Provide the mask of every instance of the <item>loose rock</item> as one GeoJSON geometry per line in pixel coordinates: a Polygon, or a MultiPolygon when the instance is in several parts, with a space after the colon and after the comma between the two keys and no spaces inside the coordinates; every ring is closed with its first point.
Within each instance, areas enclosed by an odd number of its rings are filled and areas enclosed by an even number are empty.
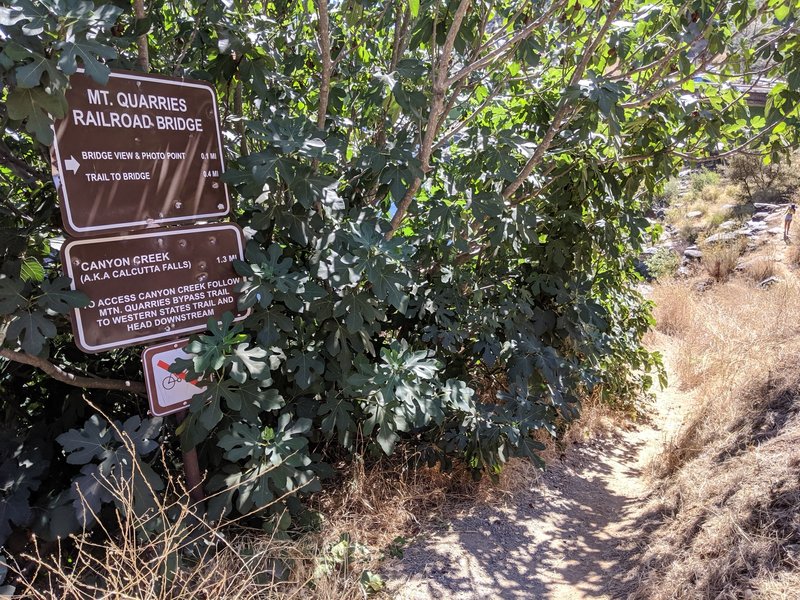
{"type": "Polygon", "coordinates": [[[738,232],[740,231],[734,232],[723,232],[712,235],[705,239],[705,243],[707,244],[734,240],[738,237],[743,234],[738,232]]]}
{"type": "Polygon", "coordinates": [[[777,283],[781,281],[777,276],[772,276],[765,279],[758,284],[758,287],[764,289],[768,288],[777,283]]]}

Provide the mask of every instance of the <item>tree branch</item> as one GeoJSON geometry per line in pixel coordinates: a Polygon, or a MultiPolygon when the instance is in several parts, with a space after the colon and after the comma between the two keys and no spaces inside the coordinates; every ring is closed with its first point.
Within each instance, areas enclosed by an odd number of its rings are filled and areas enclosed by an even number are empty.
{"type": "MultiPolygon", "coordinates": [[[[512,196],[527,179],[531,174],[536,166],[540,163],[553,140],[562,127],[564,119],[571,108],[563,95],[552,121],[542,140],[516,179],[505,188],[502,194],[505,199],[512,196]]],[[[585,71],[595,52],[622,6],[622,0],[615,0],[608,12],[605,21],[595,37],[584,49],[582,57],[569,82],[568,87],[573,87],[582,79],[585,71]]]]}
{"type": "MultiPolygon", "coordinates": [[[[147,39],[147,33],[137,37],[138,57],[137,64],[145,73],[150,71],[148,42],[147,39]]],[[[144,7],[144,0],[134,0],[134,9],[135,17],[139,20],[146,19],[146,13],[144,7]]]]}
{"type": "MultiPolygon", "coordinates": [[[[428,120],[418,155],[421,170],[425,175],[430,169],[430,157],[444,107],[447,88],[447,76],[457,35],[472,0],[461,0],[454,16],[443,46],[439,54],[433,70],[432,84],[433,90],[432,98],[428,120]]],[[[397,205],[397,209],[391,220],[390,229],[386,235],[387,240],[391,238],[402,222],[408,209],[422,182],[421,178],[415,177],[402,199],[397,205]]]]}
{"type": "Polygon", "coordinates": [[[464,66],[460,71],[447,80],[448,87],[467,76],[471,73],[484,67],[491,63],[494,59],[516,45],[518,42],[523,41],[528,37],[543,24],[549,20],[555,11],[566,3],[565,0],[561,0],[552,5],[549,10],[515,34],[479,60],[464,66]]]}
{"type": "Polygon", "coordinates": [[[50,179],[24,161],[16,157],[8,146],[0,139],[0,163],[6,166],[12,170],[28,185],[36,182],[47,183],[50,179]]]}
{"type": "Polygon", "coordinates": [[[330,84],[332,72],[332,64],[330,42],[330,30],[327,0],[316,0],[318,12],[319,42],[322,67],[321,74],[321,80],[319,94],[319,102],[317,124],[319,129],[324,130],[330,91],[330,84]]]}
{"type": "Polygon", "coordinates": [[[59,367],[44,359],[33,355],[4,348],[0,348],[0,356],[8,360],[36,367],[54,379],[73,386],[89,389],[120,390],[142,395],[146,395],[146,389],[144,383],[136,381],[95,378],[68,373],[59,367]]]}

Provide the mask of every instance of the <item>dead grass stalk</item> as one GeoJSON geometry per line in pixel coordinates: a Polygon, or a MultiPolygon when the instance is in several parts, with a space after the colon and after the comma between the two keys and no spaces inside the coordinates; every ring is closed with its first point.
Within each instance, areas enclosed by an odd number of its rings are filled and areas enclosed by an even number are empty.
{"type": "Polygon", "coordinates": [[[632,598],[655,600],[671,598],[794,598],[800,586],[800,372],[795,365],[800,346],[800,287],[792,280],[757,292],[743,281],[733,281],[700,295],[680,294],[672,288],[655,289],[656,304],[666,302],[669,313],[685,312],[694,316],[681,325],[680,338],[675,338],[678,374],[682,388],[692,393],[698,403],[681,431],[651,467],[660,482],[638,527],[649,534],[641,543],[637,589],[632,598]]]}

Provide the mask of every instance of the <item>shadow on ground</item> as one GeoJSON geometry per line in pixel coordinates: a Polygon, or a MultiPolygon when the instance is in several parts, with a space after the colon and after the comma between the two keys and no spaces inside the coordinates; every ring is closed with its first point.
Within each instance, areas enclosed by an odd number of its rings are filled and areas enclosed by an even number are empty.
{"type": "Polygon", "coordinates": [[[639,437],[615,435],[573,447],[560,464],[555,464],[533,488],[518,492],[502,506],[480,506],[454,518],[443,528],[414,543],[400,560],[386,569],[392,592],[399,598],[474,598],[533,599],[624,598],[627,594],[626,583],[633,572],[632,553],[637,545],[636,540],[620,536],[644,493],[637,458],[645,441],[639,437]]]}

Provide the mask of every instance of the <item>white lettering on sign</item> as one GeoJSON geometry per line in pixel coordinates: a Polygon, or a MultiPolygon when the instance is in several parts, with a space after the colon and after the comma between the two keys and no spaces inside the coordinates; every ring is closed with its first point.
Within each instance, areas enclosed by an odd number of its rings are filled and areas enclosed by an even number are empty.
{"type": "Polygon", "coordinates": [[[121,128],[130,129],[151,129],[177,131],[203,132],[203,124],[201,118],[189,118],[158,115],[154,120],[149,114],[131,114],[113,111],[85,110],[72,109],[72,121],[77,125],[89,127],[121,128]]]}
{"type": "Polygon", "coordinates": [[[202,120],[199,118],[174,117],[168,116],[156,116],[156,128],[160,130],[185,131],[203,132],[202,120]]]}
{"type": "Polygon", "coordinates": [[[208,219],[225,215],[230,207],[227,190],[220,178],[224,172],[222,144],[215,90],[209,83],[112,70],[107,84],[101,86],[80,70],[71,80],[67,96],[69,107],[64,118],[55,120],[54,160],[58,165],[62,214],[67,232],[76,237],[88,236],[93,232],[149,228],[164,224],[208,219]]]}
{"type": "Polygon", "coordinates": [[[73,122],[77,125],[112,128],[139,129],[152,129],[154,126],[154,122],[150,115],[131,114],[125,113],[72,109],[73,122]]]}
{"type": "Polygon", "coordinates": [[[110,160],[113,158],[119,158],[112,155],[112,152],[101,152],[83,151],[81,154],[81,158],[85,160],[110,160]]]}
{"type": "Polygon", "coordinates": [[[88,100],[90,104],[100,104],[109,105],[108,94],[109,96],[109,91],[107,90],[87,89],[87,94],[88,100]]]}
{"type": "Polygon", "coordinates": [[[117,92],[116,97],[117,103],[125,108],[144,109],[178,112],[187,112],[187,107],[185,98],[179,98],[148,94],[136,94],[124,92],[117,92]]]}
{"type": "MultiPolygon", "coordinates": [[[[140,94],[125,92],[118,92],[115,97],[116,103],[124,108],[158,110],[168,112],[187,112],[187,108],[186,99],[152,94],[140,94]]],[[[86,89],[89,104],[108,106],[114,106],[114,103],[109,100],[109,91],[101,89],[86,89]]]]}

